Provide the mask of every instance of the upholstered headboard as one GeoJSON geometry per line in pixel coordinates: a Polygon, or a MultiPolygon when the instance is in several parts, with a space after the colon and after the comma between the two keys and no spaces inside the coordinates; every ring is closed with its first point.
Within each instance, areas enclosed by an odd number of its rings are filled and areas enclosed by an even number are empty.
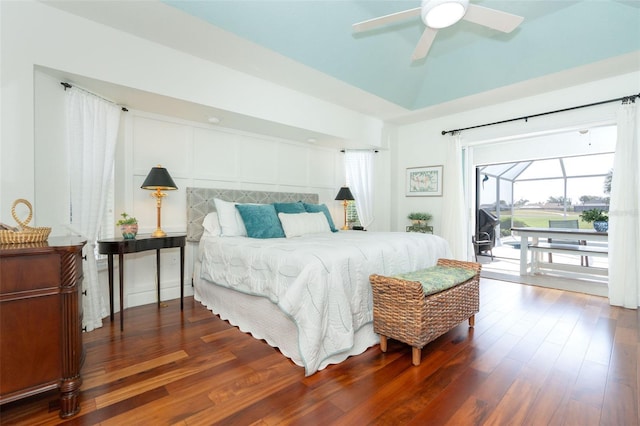
{"type": "Polygon", "coordinates": [[[207,213],[216,211],[214,198],[241,203],[258,203],[265,204],[277,202],[295,202],[300,201],[317,204],[319,200],[318,194],[306,193],[276,192],[225,189],[211,188],[195,188],[189,187],[186,190],[187,202],[187,241],[196,242],[200,240],[204,230],[202,224],[207,213]]]}

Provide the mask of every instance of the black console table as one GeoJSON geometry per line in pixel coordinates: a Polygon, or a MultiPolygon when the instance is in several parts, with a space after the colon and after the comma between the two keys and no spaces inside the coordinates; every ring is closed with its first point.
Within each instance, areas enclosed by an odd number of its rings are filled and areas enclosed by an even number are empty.
{"type": "Polygon", "coordinates": [[[124,254],[129,253],[136,253],[149,250],[156,250],[157,286],[157,295],[158,305],[160,305],[160,250],[166,248],[180,248],[180,306],[183,311],[184,284],[184,250],[186,242],[186,234],[168,234],[164,237],[152,237],[149,235],[137,235],[135,239],[127,239],[119,238],[98,240],[98,249],[99,253],[108,255],[108,272],[110,307],[110,318],[112,322],[114,318],[113,283],[113,256],[117,253],[119,262],[120,315],[120,329],[123,330],[123,324],[124,312],[123,305],[123,282],[124,278],[123,261],[124,254]]]}

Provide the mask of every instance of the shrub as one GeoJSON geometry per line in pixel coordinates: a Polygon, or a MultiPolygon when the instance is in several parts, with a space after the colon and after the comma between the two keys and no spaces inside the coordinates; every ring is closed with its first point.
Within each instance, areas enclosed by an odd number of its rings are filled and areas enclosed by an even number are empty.
{"type": "Polygon", "coordinates": [[[432,215],[430,213],[422,212],[412,212],[406,217],[411,220],[415,220],[428,221],[432,219],[432,215]]]}
{"type": "Polygon", "coordinates": [[[597,221],[608,221],[608,216],[606,211],[599,209],[592,209],[584,211],[580,214],[580,218],[585,222],[589,223],[597,221]]]}

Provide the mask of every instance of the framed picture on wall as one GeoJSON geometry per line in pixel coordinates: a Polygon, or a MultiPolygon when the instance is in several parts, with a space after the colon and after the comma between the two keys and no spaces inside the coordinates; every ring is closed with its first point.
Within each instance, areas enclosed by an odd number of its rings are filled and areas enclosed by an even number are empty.
{"type": "Polygon", "coordinates": [[[406,177],[406,196],[442,196],[442,192],[443,188],[442,184],[443,178],[443,165],[434,166],[407,168],[406,177]]]}

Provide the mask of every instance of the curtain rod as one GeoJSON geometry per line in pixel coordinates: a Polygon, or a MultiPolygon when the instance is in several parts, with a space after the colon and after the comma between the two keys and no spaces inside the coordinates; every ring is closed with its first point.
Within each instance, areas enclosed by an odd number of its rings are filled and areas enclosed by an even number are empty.
{"type": "MultiPolygon", "coordinates": [[[[117,103],[103,97],[87,90],[76,86],[76,88],[90,94],[99,98],[107,102],[120,106],[117,103]]],[[[68,89],[73,87],[72,85],[66,82],[61,82],[59,83],[63,86],[65,91],[68,89]]],[[[128,112],[127,108],[123,106],[121,106],[121,110],[124,112],[128,112]]]]}
{"type": "Polygon", "coordinates": [[[375,153],[376,153],[380,152],[378,150],[370,149],[343,149],[339,152],[345,153],[347,151],[371,151],[375,153]]]}
{"type": "Polygon", "coordinates": [[[478,128],[522,120],[528,121],[528,119],[557,113],[569,111],[608,103],[620,101],[627,102],[635,102],[635,98],[640,98],[640,94],[634,94],[632,95],[588,104],[541,113],[530,115],[489,123],[452,130],[441,131],[441,135],[445,135],[449,133],[453,135],[457,132],[478,128]]]}

